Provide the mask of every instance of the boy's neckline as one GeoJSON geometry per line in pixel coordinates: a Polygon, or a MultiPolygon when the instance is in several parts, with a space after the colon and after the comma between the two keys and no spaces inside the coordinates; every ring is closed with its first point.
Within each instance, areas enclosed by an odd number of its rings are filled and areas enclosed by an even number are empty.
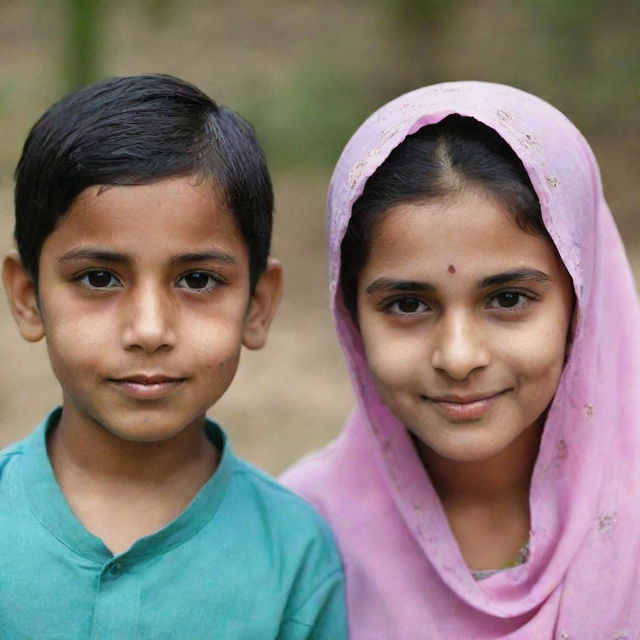
{"type": "MultiPolygon", "coordinates": [[[[147,441],[142,434],[134,439],[120,435],[118,431],[78,409],[75,403],[65,399],[60,416],[47,430],[47,444],[49,456],[57,477],[61,480],[63,473],[70,472],[88,476],[88,480],[97,479],[106,484],[123,479],[128,483],[159,484],[169,481],[174,473],[181,473],[184,468],[193,465],[194,461],[206,469],[191,468],[191,474],[210,477],[217,465],[219,455],[215,445],[211,447],[204,430],[206,418],[203,414],[182,427],[169,437],[157,437],[147,441]]],[[[139,427],[145,429],[145,419],[141,418],[139,427]]]]}
{"type": "Polygon", "coordinates": [[[125,551],[114,554],[107,548],[101,539],[87,530],[72,511],[57,481],[47,452],[46,439],[48,430],[55,426],[60,417],[61,408],[56,408],[25,441],[25,461],[23,475],[24,488],[34,515],[49,532],[80,555],[97,562],[106,563],[115,556],[131,559],[160,554],[183,543],[197,533],[207,521],[213,517],[226,495],[226,490],[236,465],[236,459],[230,448],[225,434],[217,424],[207,418],[205,425],[207,437],[221,454],[217,469],[182,512],[173,520],[156,532],[139,538],[125,551]]]}
{"type": "Polygon", "coordinates": [[[214,473],[219,461],[219,451],[206,435],[204,417],[191,423],[170,439],[150,442],[125,440],[86,416],[68,409],[65,402],[58,424],[51,423],[47,431],[48,457],[58,484],[71,510],[86,529],[98,537],[114,554],[126,550],[137,540],[163,528],[181,514],[214,473]]]}

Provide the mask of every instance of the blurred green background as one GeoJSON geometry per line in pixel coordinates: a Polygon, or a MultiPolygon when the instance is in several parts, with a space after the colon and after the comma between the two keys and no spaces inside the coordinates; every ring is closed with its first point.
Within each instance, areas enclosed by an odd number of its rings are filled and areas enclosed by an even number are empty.
{"type": "MultiPolygon", "coordinates": [[[[370,112],[391,98],[417,87],[446,80],[477,79],[511,84],[545,98],[566,113],[591,142],[601,165],[606,193],[634,265],[640,266],[639,178],[640,120],[640,7],[638,0],[607,2],[592,0],[325,0],[316,3],[291,0],[0,0],[0,249],[11,247],[12,217],[12,174],[29,127],[52,102],[72,89],[101,77],[149,72],[170,73],[195,83],[217,100],[234,108],[255,125],[273,171],[277,211],[274,251],[287,268],[287,292],[269,345],[261,353],[246,353],[231,391],[210,413],[226,426],[238,451],[271,472],[277,472],[304,453],[323,444],[338,432],[353,400],[328,316],[324,256],[324,196],[333,164],[353,131],[370,112]]],[[[22,343],[4,304],[0,307],[0,447],[28,432],[60,395],[48,368],[44,346],[22,343]]]]}

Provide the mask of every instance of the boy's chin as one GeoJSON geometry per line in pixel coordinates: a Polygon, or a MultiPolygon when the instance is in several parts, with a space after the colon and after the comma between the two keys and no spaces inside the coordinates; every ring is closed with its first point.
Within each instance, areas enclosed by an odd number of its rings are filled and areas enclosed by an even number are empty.
{"type": "MultiPolygon", "coordinates": [[[[98,415],[86,416],[86,423],[85,427],[94,432],[99,437],[100,433],[121,442],[136,443],[159,443],[169,441],[188,431],[200,430],[205,424],[205,414],[195,415],[180,415],[166,410],[158,412],[132,412],[128,415],[123,415],[124,411],[118,415],[98,415]]],[[[79,427],[83,429],[81,420],[79,427]]]]}
{"type": "Polygon", "coordinates": [[[180,421],[164,424],[157,422],[151,424],[145,421],[122,424],[114,424],[102,425],[105,430],[111,435],[123,441],[134,443],[158,443],[167,441],[172,439],[187,431],[204,425],[205,419],[204,415],[196,420],[186,421],[180,421]]]}

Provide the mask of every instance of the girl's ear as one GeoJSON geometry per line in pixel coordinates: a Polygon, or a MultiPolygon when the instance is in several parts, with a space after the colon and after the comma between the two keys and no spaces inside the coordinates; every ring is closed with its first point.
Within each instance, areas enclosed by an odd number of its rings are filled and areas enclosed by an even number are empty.
{"type": "Polygon", "coordinates": [[[283,283],[283,272],[281,264],[275,258],[269,258],[265,269],[255,286],[244,321],[243,336],[243,346],[253,350],[260,349],[265,345],[269,329],[282,295],[283,283]]]}
{"type": "Polygon", "coordinates": [[[13,250],[5,258],[3,264],[3,280],[10,307],[21,334],[27,341],[35,342],[41,339],[45,334],[42,318],[38,303],[35,284],[29,273],[23,266],[17,251],[13,250]]]}

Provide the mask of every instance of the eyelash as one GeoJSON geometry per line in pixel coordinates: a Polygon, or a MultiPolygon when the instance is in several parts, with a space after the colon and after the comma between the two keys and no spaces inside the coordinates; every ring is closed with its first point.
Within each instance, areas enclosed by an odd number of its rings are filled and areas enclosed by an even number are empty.
{"type": "Polygon", "coordinates": [[[512,307],[491,307],[487,305],[489,308],[511,313],[521,311],[525,309],[533,302],[537,301],[539,298],[531,293],[515,289],[509,289],[496,292],[489,297],[489,302],[496,300],[500,295],[511,294],[517,295],[519,300],[522,299],[522,304],[517,304],[512,307]]]}
{"type": "MultiPolygon", "coordinates": [[[[180,275],[176,280],[176,288],[186,290],[197,295],[204,295],[210,293],[219,286],[226,283],[226,280],[217,274],[201,270],[194,270],[180,275]],[[201,288],[193,288],[186,286],[179,286],[179,283],[186,278],[193,275],[203,275],[207,277],[208,281],[207,285],[201,288]]],[[[122,283],[116,275],[107,269],[96,269],[87,270],[73,277],[73,281],[79,283],[83,286],[92,291],[110,290],[116,288],[123,287],[122,283]],[[95,286],[85,280],[93,274],[99,274],[104,274],[110,278],[109,282],[104,286],[95,286]],[[117,286],[112,286],[113,281],[117,282],[117,286]]]]}
{"type": "MultiPolygon", "coordinates": [[[[501,312],[512,313],[522,311],[528,307],[531,303],[536,301],[540,298],[532,293],[516,289],[505,289],[491,294],[487,300],[486,308],[501,312]],[[512,307],[495,306],[491,306],[491,302],[496,300],[500,295],[513,294],[518,296],[518,303],[512,307]]],[[[428,304],[415,296],[402,296],[389,300],[385,300],[379,307],[384,311],[392,315],[403,317],[412,317],[417,316],[432,310],[428,304]],[[415,301],[423,308],[413,311],[403,312],[394,308],[394,306],[407,301],[415,301]]]]}
{"type": "Polygon", "coordinates": [[[104,274],[110,277],[109,285],[113,279],[117,282],[120,288],[122,284],[118,277],[110,271],[106,269],[95,269],[88,269],[80,273],[73,277],[73,281],[77,282],[88,289],[93,291],[98,290],[105,290],[115,288],[111,286],[95,286],[86,280],[92,275],[99,274],[104,274]]]}
{"type": "Polygon", "coordinates": [[[217,274],[205,271],[191,271],[182,275],[177,279],[176,284],[187,277],[195,275],[205,275],[209,280],[208,286],[200,288],[180,287],[176,288],[187,289],[190,293],[194,293],[198,295],[204,295],[210,293],[221,285],[227,283],[222,277],[217,274]]]}
{"type": "Polygon", "coordinates": [[[418,298],[414,296],[404,296],[383,302],[381,306],[383,311],[396,316],[406,317],[415,316],[428,310],[431,310],[429,306],[418,298]],[[403,312],[399,310],[394,310],[393,306],[408,301],[414,301],[426,308],[419,311],[407,312],[403,312]]]}

